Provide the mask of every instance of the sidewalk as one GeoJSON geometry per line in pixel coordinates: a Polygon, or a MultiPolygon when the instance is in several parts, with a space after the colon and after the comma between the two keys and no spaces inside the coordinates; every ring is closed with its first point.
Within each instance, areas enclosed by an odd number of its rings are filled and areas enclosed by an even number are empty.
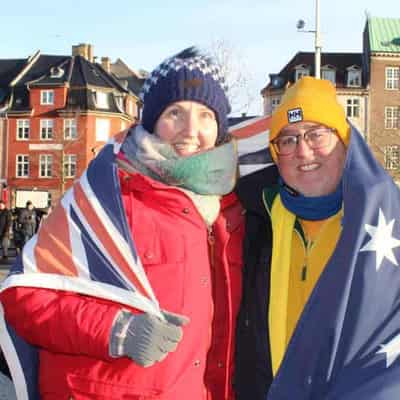
{"type": "Polygon", "coordinates": [[[0,281],[2,281],[7,274],[12,264],[14,263],[15,259],[16,253],[14,248],[10,248],[9,251],[9,256],[7,261],[3,260],[0,256],[0,281]]]}

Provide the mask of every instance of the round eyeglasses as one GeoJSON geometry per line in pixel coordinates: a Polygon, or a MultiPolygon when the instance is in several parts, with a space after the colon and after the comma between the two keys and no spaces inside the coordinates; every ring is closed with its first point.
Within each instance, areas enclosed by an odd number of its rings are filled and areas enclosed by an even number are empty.
{"type": "Polygon", "coordinates": [[[336,133],[335,129],[324,127],[315,127],[317,128],[312,128],[301,134],[294,135],[290,134],[284,134],[279,136],[271,142],[277,154],[282,156],[287,155],[294,153],[301,139],[305,141],[310,148],[314,150],[330,146],[332,133],[336,133]]]}

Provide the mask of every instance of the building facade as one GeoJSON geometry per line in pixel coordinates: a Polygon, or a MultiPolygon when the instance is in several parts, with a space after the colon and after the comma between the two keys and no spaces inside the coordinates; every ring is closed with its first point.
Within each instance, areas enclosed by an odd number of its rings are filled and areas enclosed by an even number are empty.
{"type": "Polygon", "coordinates": [[[84,44],[73,47],[72,56],[41,55],[39,52],[25,61],[24,70],[8,89],[9,95],[2,105],[6,110],[6,137],[5,174],[10,196],[10,206],[16,206],[18,191],[44,191],[48,193],[48,202],[55,203],[81,174],[93,158],[112,135],[128,127],[138,119],[141,105],[138,96],[113,74],[105,70],[100,64],[93,62],[93,48],[89,45],[84,44]]]}
{"type": "MultiPolygon", "coordinates": [[[[345,110],[346,115],[349,119],[363,134],[367,135],[368,121],[367,115],[368,111],[368,90],[363,73],[363,53],[323,53],[321,57],[321,78],[329,80],[336,86],[337,92],[338,100],[345,110]]],[[[270,116],[279,104],[286,88],[304,76],[312,76],[315,74],[314,65],[314,53],[308,52],[299,52],[290,61],[278,74],[272,74],[270,81],[266,87],[261,91],[263,97],[264,113],[266,116],[270,116]]]]}
{"type": "Polygon", "coordinates": [[[400,19],[386,18],[373,18],[369,17],[365,26],[363,40],[364,53],[367,61],[366,68],[366,75],[369,86],[369,130],[370,134],[368,142],[376,157],[381,163],[392,175],[396,181],[400,183],[400,19]]]}

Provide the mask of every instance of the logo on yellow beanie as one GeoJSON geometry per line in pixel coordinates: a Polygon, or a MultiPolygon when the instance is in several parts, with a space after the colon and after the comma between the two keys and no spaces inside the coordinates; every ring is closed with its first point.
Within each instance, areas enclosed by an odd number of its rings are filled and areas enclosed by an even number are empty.
{"type": "Polygon", "coordinates": [[[303,112],[301,108],[296,108],[287,111],[288,118],[288,122],[290,123],[294,123],[298,122],[303,121],[303,112]]]}

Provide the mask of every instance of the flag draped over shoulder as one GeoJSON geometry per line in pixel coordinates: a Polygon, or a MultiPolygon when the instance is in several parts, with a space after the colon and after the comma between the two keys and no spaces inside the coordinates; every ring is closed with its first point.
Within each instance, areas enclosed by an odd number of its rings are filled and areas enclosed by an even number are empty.
{"type": "Polygon", "coordinates": [[[267,396],[267,400],[351,400],[398,400],[400,396],[400,198],[399,189],[374,158],[360,134],[353,128],[343,178],[343,198],[344,206],[343,229],[336,248],[308,301],[291,340],[280,368],[267,396]]]}
{"type": "MultiPolygon", "coordinates": [[[[125,304],[145,312],[161,315],[157,301],[145,273],[135,248],[130,229],[127,223],[120,193],[116,157],[125,135],[120,135],[109,142],[92,162],[82,176],[65,195],[58,206],[52,212],[36,235],[24,247],[22,257],[18,258],[9,275],[2,284],[1,290],[16,286],[47,288],[76,292],[125,304]]],[[[3,309],[0,303],[0,343],[8,362],[16,388],[18,400],[30,400],[39,399],[37,388],[37,350],[28,344],[5,322],[3,309]]]]}

